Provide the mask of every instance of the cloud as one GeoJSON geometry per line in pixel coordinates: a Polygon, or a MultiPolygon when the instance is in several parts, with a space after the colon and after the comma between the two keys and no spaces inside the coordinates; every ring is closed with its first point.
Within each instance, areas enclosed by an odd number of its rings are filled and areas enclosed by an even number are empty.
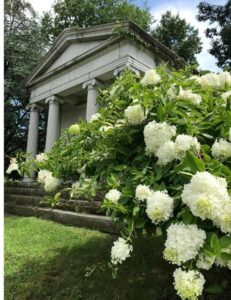
{"type": "Polygon", "coordinates": [[[167,3],[161,2],[151,8],[151,12],[155,20],[159,21],[162,14],[169,10],[174,14],[179,13],[180,17],[183,18],[195,28],[197,29],[202,42],[202,49],[201,53],[196,55],[200,68],[205,69],[216,72],[220,70],[216,65],[217,59],[216,61],[215,57],[208,53],[209,48],[211,43],[210,39],[206,38],[204,33],[205,29],[209,27],[209,22],[201,22],[197,21],[196,16],[198,12],[197,5],[199,1],[191,1],[191,3],[188,1],[177,0],[173,1],[168,1],[167,3]]]}

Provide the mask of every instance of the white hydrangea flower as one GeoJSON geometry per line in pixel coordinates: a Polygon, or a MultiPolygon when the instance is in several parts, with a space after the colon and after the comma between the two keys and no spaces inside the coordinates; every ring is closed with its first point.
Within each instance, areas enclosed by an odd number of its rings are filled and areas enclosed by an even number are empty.
{"type": "Polygon", "coordinates": [[[78,124],[75,124],[71,125],[68,129],[68,133],[72,135],[78,135],[80,131],[80,126],[78,124]]]}
{"type": "Polygon", "coordinates": [[[199,84],[205,88],[209,87],[218,88],[220,87],[220,83],[218,75],[214,73],[207,73],[209,74],[202,75],[202,76],[197,78],[196,80],[199,84]]]}
{"type": "Polygon", "coordinates": [[[126,258],[130,257],[130,253],[131,253],[133,249],[132,245],[129,245],[126,241],[126,240],[120,237],[117,241],[115,241],[113,246],[111,250],[111,259],[112,263],[116,265],[117,264],[119,263],[120,265],[125,259],[126,261],[126,258]]]}
{"type": "Polygon", "coordinates": [[[145,119],[145,117],[144,110],[140,104],[135,104],[137,105],[128,106],[125,110],[125,116],[130,124],[136,125],[142,123],[145,119]]]}
{"type": "Polygon", "coordinates": [[[192,147],[196,149],[197,152],[201,151],[200,150],[200,144],[197,139],[198,138],[188,135],[182,134],[177,136],[175,141],[176,147],[176,149],[178,153],[178,155],[180,155],[182,151],[184,153],[192,148],[192,147]]]}
{"type": "Polygon", "coordinates": [[[148,85],[155,84],[159,83],[161,80],[161,76],[155,71],[157,70],[147,70],[145,73],[145,74],[142,80],[141,79],[141,84],[144,86],[148,85]]]}
{"type": "Polygon", "coordinates": [[[223,102],[222,106],[225,107],[227,103],[227,99],[231,96],[231,90],[226,92],[225,92],[221,94],[221,98],[223,99],[223,102]]]}
{"type": "Polygon", "coordinates": [[[18,173],[20,173],[19,168],[19,166],[16,158],[11,158],[10,160],[10,164],[7,169],[6,172],[6,174],[9,174],[14,171],[18,171],[18,173]]]}
{"type": "Polygon", "coordinates": [[[227,86],[231,86],[231,74],[229,72],[225,71],[226,72],[222,72],[218,74],[219,81],[220,83],[220,87],[224,87],[225,85],[227,86]]]}
{"type": "Polygon", "coordinates": [[[116,189],[111,189],[105,196],[105,198],[111,201],[112,203],[117,204],[121,196],[121,192],[116,189]]]}
{"type": "Polygon", "coordinates": [[[60,180],[57,178],[53,177],[52,172],[51,172],[47,170],[41,170],[38,172],[38,176],[37,181],[42,184],[44,185],[44,189],[49,192],[53,191],[57,188],[60,183],[60,180]]]}
{"type": "Polygon", "coordinates": [[[105,126],[101,126],[99,129],[99,131],[104,132],[106,132],[113,129],[114,127],[111,125],[106,126],[105,124],[105,126]]]}
{"type": "Polygon", "coordinates": [[[101,114],[100,113],[97,113],[93,114],[90,118],[89,123],[91,123],[98,120],[101,116],[101,114]]]}
{"type": "Polygon", "coordinates": [[[196,263],[197,268],[207,270],[209,270],[212,266],[214,262],[216,257],[214,256],[215,257],[210,257],[206,255],[201,253],[201,255],[200,253],[198,259],[196,263]]]}
{"type": "Polygon", "coordinates": [[[157,192],[152,192],[150,196],[147,199],[147,207],[146,212],[148,216],[154,224],[159,224],[160,222],[167,221],[173,214],[173,199],[168,195],[166,191],[155,191],[157,192]]]}
{"type": "Polygon", "coordinates": [[[180,264],[192,259],[196,257],[198,253],[200,248],[202,247],[204,243],[206,238],[206,234],[204,230],[198,229],[197,225],[186,225],[182,223],[177,224],[172,224],[167,230],[167,239],[165,243],[164,258],[174,264],[180,265],[180,264]]]}
{"type": "Polygon", "coordinates": [[[225,85],[230,86],[231,86],[231,76],[229,72],[222,72],[218,74],[213,73],[209,73],[197,78],[197,82],[201,85],[206,88],[206,87],[219,88],[223,88],[225,85]]]}
{"type": "Polygon", "coordinates": [[[194,270],[185,271],[179,268],[177,269],[176,269],[173,275],[174,279],[174,288],[176,289],[177,293],[182,300],[194,300],[198,299],[199,296],[202,295],[203,289],[205,282],[204,276],[199,272],[194,270]]]}
{"type": "Polygon", "coordinates": [[[177,100],[182,100],[180,99],[186,100],[192,103],[192,104],[199,105],[202,100],[201,96],[198,94],[192,92],[192,90],[185,90],[181,88],[183,87],[180,87],[179,93],[176,97],[177,100]]]}
{"type": "Polygon", "coordinates": [[[135,193],[136,197],[139,201],[143,201],[147,200],[147,198],[151,195],[151,191],[149,187],[145,185],[140,184],[140,185],[137,186],[136,189],[135,193]]]}
{"type": "Polygon", "coordinates": [[[44,186],[45,191],[50,192],[56,190],[60,183],[60,180],[59,179],[54,177],[49,177],[51,178],[47,178],[44,186]]]}
{"type": "Polygon", "coordinates": [[[165,122],[161,123],[157,123],[156,121],[152,121],[147,124],[144,129],[144,140],[146,145],[146,149],[148,153],[156,154],[161,145],[162,145],[167,141],[171,140],[174,135],[175,137],[176,131],[176,127],[170,125],[165,122]]]}
{"type": "Polygon", "coordinates": [[[47,161],[48,157],[46,153],[39,153],[41,154],[37,154],[36,157],[36,161],[39,163],[45,163],[43,162],[47,161]]]}
{"type": "Polygon", "coordinates": [[[156,154],[156,155],[158,158],[158,159],[157,163],[160,165],[165,165],[170,162],[171,162],[179,157],[177,155],[176,147],[175,143],[171,141],[166,141],[165,143],[160,146],[156,154]]]}
{"type": "Polygon", "coordinates": [[[199,217],[203,220],[207,218],[213,221],[214,224],[221,228],[222,232],[229,232],[231,229],[231,216],[230,212],[231,202],[227,189],[227,181],[223,178],[217,177],[207,172],[197,172],[191,179],[190,183],[185,185],[181,196],[182,200],[190,209],[193,214],[194,215],[199,217]]]}
{"type": "Polygon", "coordinates": [[[231,142],[229,142],[223,139],[219,139],[221,140],[216,140],[212,146],[211,150],[212,154],[213,157],[217,159],[222,161],[226,160],[231,157],[231,142]]]}

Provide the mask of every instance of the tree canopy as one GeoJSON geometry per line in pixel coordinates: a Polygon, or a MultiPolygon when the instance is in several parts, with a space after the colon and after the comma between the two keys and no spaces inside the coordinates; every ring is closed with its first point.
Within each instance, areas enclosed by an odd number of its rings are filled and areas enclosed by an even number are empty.
{"type": "Polygon", "coordinates": [[[225,5],[212,5],[206,2],[201,2],[198,6],[199,12],[197,17],[199,21],[209,21],[210,25],[214,24],[217,27],[212,26],[206,29],[206,36],[211,39],[212,43],[212,48],[208,51],[218,59],[217,65],[222,68],[227,67],[231,68],[231,0],[228,0],[225,5]]]}
{"type": "Polygon", "coordinates": [[[11,155],[15,150],[25,149],[26,141],[28,117],[28,113],[25,108],[29,101],[29,93],[25,86],[27,76],[37,64],[44,52],[44,44],[36,18],[35,12],[30,4],[23,0],[5,0],[5,6],[4,10],[5,16],[4,24],[5,42],[4,70],[5,72],[4,77],[5,121],[5,151],[6,155],[11,155]]]}
{"type": "Polygon", "coordinates": [[[152,23],[152,17],[148,7],[142,8],[128,0],[94,0],[90,1],[80,0],[58,0],[56,4],[53,7],[53,14],[45,13],[42,19],[42,30],[49,42],[52,42],[66,27],[77,26],[80,28],[119,21],[126,20],[132,20],[135,22],[145,30],[149,30],[152,23]]]}
{"type": "Polygon", "coordinates": [[[178,14],[173,16],[169,10],[164,14],[163,14],[159,23],[154,29],[152,33],[154,37],[155,37],[166,46],[172,50],[181,57],[188,63],[197,64],[196,54],[200,53],[202,49],[201,45],[202,45],[201,41],[198,35],[198,30],[186,22],[186,20],[181,18],[178,14]]]}

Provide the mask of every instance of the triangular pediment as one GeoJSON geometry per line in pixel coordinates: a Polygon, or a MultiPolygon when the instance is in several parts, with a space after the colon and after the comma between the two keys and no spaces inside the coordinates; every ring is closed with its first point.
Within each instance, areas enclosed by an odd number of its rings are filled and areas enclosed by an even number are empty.
{"type": "Polygon", "coordinates": [[[66,68],[68,68],[77,62],[82,60],[101,50],[114,42],[122,38],[126,38],[120,33],[126,31],[136,35],[139,38],[135,41],[141,42],[141,40],[145,41],[145,46],[158,55],[163,56],[171,61],[176,61],[180,58],[174,53],[135,24],[129,21],[115,23],[105,24],[83,29],[81,29],[74,27],[65,29],[60,35],[37,67],[32,73],[28,79],[27,86],[31,86],[56,74],[66,68]]]}

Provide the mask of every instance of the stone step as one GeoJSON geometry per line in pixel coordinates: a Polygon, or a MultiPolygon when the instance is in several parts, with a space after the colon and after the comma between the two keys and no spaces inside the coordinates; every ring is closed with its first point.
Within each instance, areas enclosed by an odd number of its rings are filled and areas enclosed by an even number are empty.
{"type": "MultiPolygon", "coordinates": [[[[81,200],[77,199],[73,199],[69,200],[61,199],[60,203],[55,206],[55,208],[60,209],[73,211],[78,212],[84,212],[96,214],[102,214],[104,213],[100,211],[101,202],[99,201],[81,200]]],[[[5,194],[5,201],[6,203],[22,205],[38,206],[43,207],[50,207],[50,204],[46,202],[45,198],[41,196],[33,196],[37,194],[30,195],[10,194],[5,194]]]]}
{"type": "Polygon", "coordinates": [[[98,215],[82,213],[71,212],[58,209],[45,208],[32,206],[26,206],[18,205],[7,203],[5,203],[5,212],[12,214],[24,216],[34,216],[43,218],[63,223],[63,224],[81,227],[85,227],[91,229],[95,229],[104,232],[115,234],[119,234],[119,228],[113,223],[109,217],[98,215]]]}
{"type": "Polygon", "coordinates": [[[12,194],[5,194],[5,202],[13,204],[29,205],[34,206],[39,206],[40,203],[43,199],[43,197],[36,196],[32,195],[28,195],[12,194]]]}
{"type": "Polygon", "coordinates": [[[5,186],[4,193],[7,194],[25,195],[29,195],[34,196],[32,195],[41,196],[43,197],[45,194],[44,189],[40,188],[28,187],[14,186],[16,187],[10,186],[5,186]]]}

